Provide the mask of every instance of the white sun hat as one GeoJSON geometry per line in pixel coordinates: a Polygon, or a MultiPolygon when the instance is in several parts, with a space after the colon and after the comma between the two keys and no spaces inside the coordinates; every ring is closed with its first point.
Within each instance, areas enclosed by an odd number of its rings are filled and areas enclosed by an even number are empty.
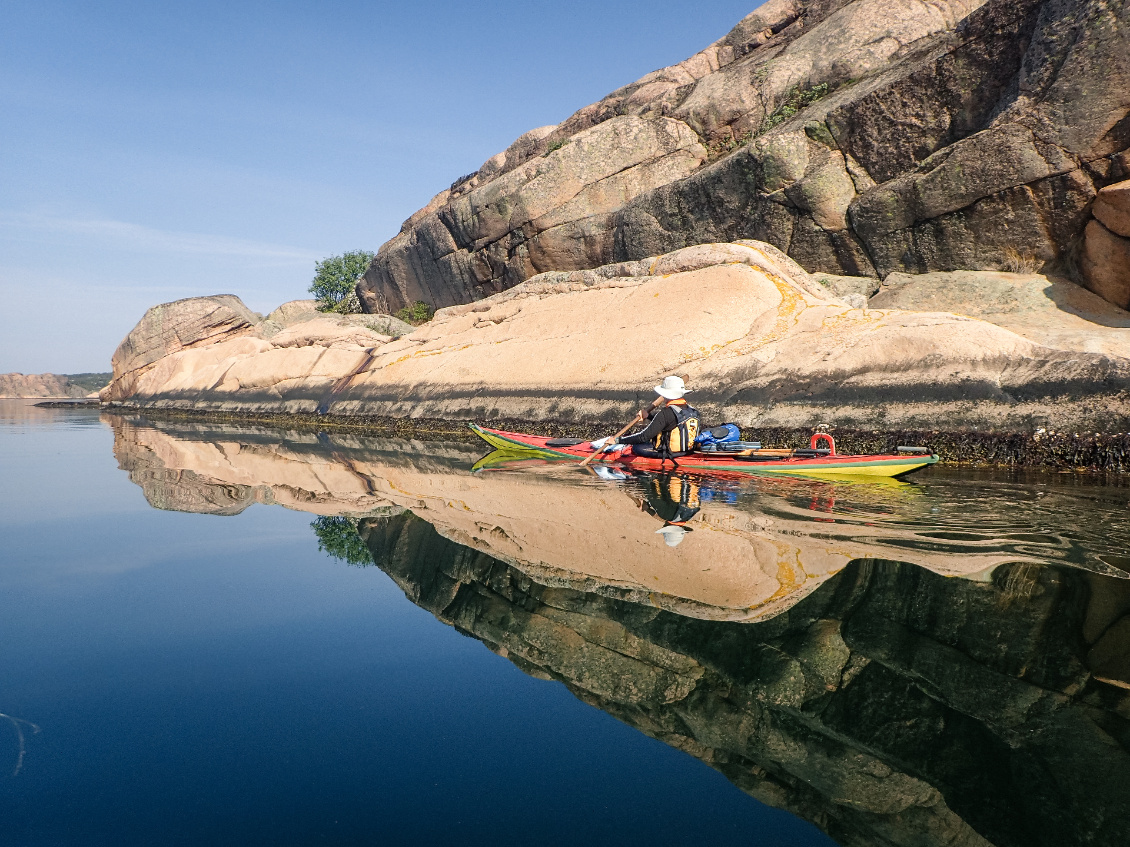
{"type": "Polygon", "coordinates": [[[661,385],[655,387],[654,391],[661,396],[669,400],[679,400],[690,390],[685,387],[684,381],[680,377],[674,376],[667,376],[661,385]]]}
{"type": "Polygon", "coordinates": [[[655,532],[662,535],[665,543],[668,547],[676,547],[683,541],[685,536],[689,531],[682,526],[667,525],[655,532]]]}

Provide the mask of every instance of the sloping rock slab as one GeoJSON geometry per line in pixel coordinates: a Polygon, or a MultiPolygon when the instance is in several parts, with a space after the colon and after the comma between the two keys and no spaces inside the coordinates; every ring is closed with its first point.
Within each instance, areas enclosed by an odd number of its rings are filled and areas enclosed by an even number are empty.
{"type": "Polygon", "coordinates": [[[950,313],[853,308],[834,296],[769,244],[745,243],[701,246],[607,269],[542,275],[482,302],[441,310],[432,322],[395,341],[366,348],[334,336],[299,347],[281,347],[278,339],[238,338],[170,354],[140,378],[127,401],[133,405],[237,411],[280,411],[459,419],[622,420],[653,397],[651,388],[667,374],[682,375],[695,390],[692,400],[707,416],[753,426],[809,426],[825,422],[864,428],[1001,428],[1014,431],[1049,425],[1117,432],[1130,428],[1130,359],[1086,350],[1092,339],[1084,332],[1062,334],[1054,348],[988,322],[950,313]]]}
{"type": "Polygon", "coordinates": [[[890,274],[881,289],[869,302],[870,308],[949,312],[979,318],[1010,330],[1038,344],[1067,351],[1084,351],[1124,359],[1130,358],[1130,313],[1116,307],[1089,291],[1067,280],[1036,274],[1021,274],[992,271],[955,271],[919,275],[890,274]]]}

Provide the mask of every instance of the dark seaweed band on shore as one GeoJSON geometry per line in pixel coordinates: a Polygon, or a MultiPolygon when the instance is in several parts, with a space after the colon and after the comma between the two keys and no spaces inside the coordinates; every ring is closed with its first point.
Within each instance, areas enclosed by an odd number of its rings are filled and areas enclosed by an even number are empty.
{"type": "MultiPolygon", "coordinates": [[[[941,464],[1120,474],[1130,473],[1130,433],[1015,433],[914,430],[871,431],[854,429],[835,429],[834,433],[840,453],[893,453],[900,445],[918,445],[930,448],[941,457],[941,464]]],[[[478,440],[468,427],[469,421],[421,418],[234,412],[145,408],[122,405],[113,407],[114,414],[134,414],[156,419],[260,425],[282,430],[346,431],[364,434],[435,440],[473,442],[478,440]]],[[[592,422],[557,422],[499,419],[487,422],[494,428],[556,438],[594,438],[606,435],[607,424],[592,422]]],[[[755,438],[767,446],[807,447],[812,430],[804,428],[768,427],[742,429],[743,439],[755,438]]]]}

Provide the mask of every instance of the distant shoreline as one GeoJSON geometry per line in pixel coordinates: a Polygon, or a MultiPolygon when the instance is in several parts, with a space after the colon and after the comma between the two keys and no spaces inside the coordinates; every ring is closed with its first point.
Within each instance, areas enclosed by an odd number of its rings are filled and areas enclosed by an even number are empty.
{"type": "Polygon", "coordinates": [[[93,408],[97,407],[100,408],[101,404],[99,400],[95,398],[0,398],[1,399],[14,399],[39,400],[33,405],[42,408],[68,408],[72,407],[93,408]]]}

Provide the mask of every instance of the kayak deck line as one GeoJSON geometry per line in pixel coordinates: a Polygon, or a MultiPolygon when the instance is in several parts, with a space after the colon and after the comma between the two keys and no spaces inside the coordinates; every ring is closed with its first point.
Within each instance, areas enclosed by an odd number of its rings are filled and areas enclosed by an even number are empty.
{"type": "MultiPolygon", "coordinates": [[[[816,457],[793,457],[775,458],[753,455],[746,456],[718,454],[693,453],[674,460],[678,468],[703,472],[737,473],[742,474],[842,475],[885,477],[902,476],[937,462],[940,458],[933,453],[860,455],[834,454],[816,457]]],[[[586,442],[573,446],[548,447],[550,438],[487,428],[471,423],[470,428],[494,449],[562,459],[583,459],[593,455],[586,442]]],[[[627,455],[597,459],[628,467],[651,470],[670,467],[672,461],[627,455]]]]}

